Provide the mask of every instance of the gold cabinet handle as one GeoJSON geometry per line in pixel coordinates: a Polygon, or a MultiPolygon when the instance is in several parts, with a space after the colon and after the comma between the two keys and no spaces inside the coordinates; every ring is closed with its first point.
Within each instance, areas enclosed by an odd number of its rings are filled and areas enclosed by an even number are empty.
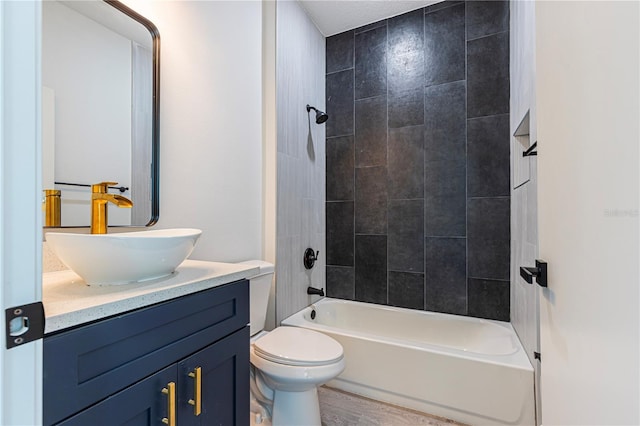
{"type": "Polygon", "coordinates": [[[194,379],[194,399],[190,399],[188,402],[189,404],[194,406],[194,415],[198,417],[201,413],[201,367],[198,367],[194,369],[194,371],[189,373],[188,376],[194,379]]]}
{"type": "Polygon", "coordinates": [[[170,426],[176,426],[176,392],[175,388],[176,386],[174,382],[169,382],[166,387],[162,389],[162,393],[168,395],[168,417],[162,418],[162,422],[170,426]]]}

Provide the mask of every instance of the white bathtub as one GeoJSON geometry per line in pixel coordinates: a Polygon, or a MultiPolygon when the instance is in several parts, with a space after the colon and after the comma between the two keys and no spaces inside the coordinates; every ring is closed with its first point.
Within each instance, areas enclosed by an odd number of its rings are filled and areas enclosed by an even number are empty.
{"type": "Polygon", "coordinates": [[[345,350],[346,368],[338,378],[330,382],[329,386],[375,399],[474,425],[534,425],[534,382],[533,369],[511,325],[504,322],[398,308],[328,298],[324,299],[284,320],[281,325],[304,327],[325,333],[341,343],[345,350]],[[315,319],[311,319],[312,307],[315,308],[315,319]]]}

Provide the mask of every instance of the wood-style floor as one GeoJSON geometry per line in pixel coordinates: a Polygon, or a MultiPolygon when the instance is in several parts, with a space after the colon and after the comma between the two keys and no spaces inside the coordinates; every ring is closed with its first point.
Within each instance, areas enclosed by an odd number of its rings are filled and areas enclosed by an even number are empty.
{"type": "Polygon", "coordinates": [[[462,426],[462,424],[450,420],[437,417],[362,397],[324,386],[318,389],[322,426],[350,426],[354,425],[367,426],[462,426]]]}

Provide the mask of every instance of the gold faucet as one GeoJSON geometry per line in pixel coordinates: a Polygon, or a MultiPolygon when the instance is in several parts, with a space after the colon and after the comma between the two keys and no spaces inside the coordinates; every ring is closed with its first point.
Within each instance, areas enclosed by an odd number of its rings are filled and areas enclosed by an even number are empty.
{"type": "Polygon", "coordinates": [[[44,226],[49,227],[61,227],[61,191],[59,190],[45,189],[47,190],[43,190],[44,196],[43,204],[43,208],[45,212],[45,221],[44,226]]]}
{"type": "Polygon", "coordinates": [[[107,203],[110,202],[114,203],[117,207],[130,208],[133,206],[133,202],[127,198],[120,195],[108,193],[108,187],[111,186],[117,185],[117,182],[102,182],[91,186],[92,191],[91,202],[91,234],[106,234],[108,225],[107,216],[107,203]]]}

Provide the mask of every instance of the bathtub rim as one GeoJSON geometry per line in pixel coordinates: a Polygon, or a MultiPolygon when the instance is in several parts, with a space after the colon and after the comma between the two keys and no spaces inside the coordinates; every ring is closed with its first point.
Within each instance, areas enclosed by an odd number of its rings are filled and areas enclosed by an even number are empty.
{"type": "Polygon", "coordinates": [[[496,365],[519,369],[532,373],[534,369],[511,323],[503,321],[428,311],[420,311],[406,308],[349,300],[325,297],[293,314],[281,321],[281,326],[292,326],[308,328],[329,333],[341,334],[353,338],[358,338],[368,341],[376,342],[385,341],[404,348],[421,350],[468,360],[480,361],[496,365]],[[487,354],[420,342],[412,341],[408,342],[388,336],[381,336],[371,333],[355,332],[342,328],[328,326],[309,321],[303,315],[310,312],[312,307],[331,303],[348,304],[372,306],[376,309],[404,312],[409,315],[433,315],[458,320],[478,322],[485,322],[508,330],[514,340],[516,350],[508,354],[487,354]]]}

